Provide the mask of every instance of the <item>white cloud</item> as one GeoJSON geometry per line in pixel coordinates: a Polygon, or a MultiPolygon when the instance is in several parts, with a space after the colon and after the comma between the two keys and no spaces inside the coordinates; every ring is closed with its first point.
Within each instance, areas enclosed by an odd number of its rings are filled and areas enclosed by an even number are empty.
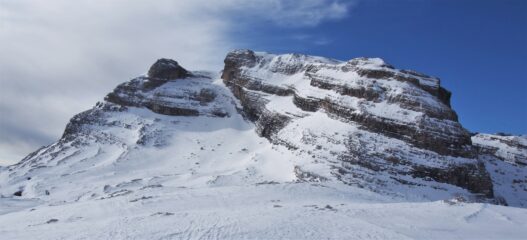
{"type": "Polygon", "coordinates": [[[71,116],[92,106],[116,85],[142,73],[159,57],[173,58],[189,69],[221,69],[223,57],[227,51],[241,45],[249,45],[229,33],[245,24],[255,21],[270,21],[278,26],[299,27],[315,26],[323,21],[339,19],[347,14],[349,3],[329,0],[307,0],[302,2],[289,0],[257,0],[253,1],[239,0],[214,1],[196,0],[187,1],[175,0],[138,1],[130,0],[47,0],[0,0],[0,164],[18,161],[31,150],[52,142],[60,136],[65,125],[71,116]]]}

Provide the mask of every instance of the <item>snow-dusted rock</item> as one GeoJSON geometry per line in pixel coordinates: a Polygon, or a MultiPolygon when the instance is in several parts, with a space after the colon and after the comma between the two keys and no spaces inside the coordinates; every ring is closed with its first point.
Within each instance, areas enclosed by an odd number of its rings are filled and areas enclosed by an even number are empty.
{"type": "Polygon", "coordinates": [[[439,85],[439,79],[406,70],[398,70],[378,58],[359,58],[344,62],[318,57],[295,54],[276,55],[237,49],[226,56],[222,79],[240,101],[248,118],[255,121],[259,135],[270,139],[273,143],[281,144],[304,153],[313,160],[299,167],[306,170],[308,165],[323,165],[311,174],[329,177],[334,176],[347,183],[359,183],[377,189],[379,185],[403,184],[420,186],[428,184],[427,179],[452,184],[489,197],[493,195],[491,180],[482,163],[474,159],[476,153],[471,145],[470,134],[458,123],[456,114],[449,106],[450,93],[439,85]]]}
{"type": "Polygon", "coordinates": [[[503,199],[503,202],[513,206],[518,206],[527,207],[527,138],[524,136],[517,136],[501,134],[485,134],[479,133],[471,137],[474,145],[478,151],[478,158],[484,163],[487,170],[490,174],[493,182],[495,195],[497,199],[503,199]]]}
{"type": "Polygon", "coordinates": [[[172,79],[178,79],[187,77],[191,74],[189,72],[178,64],[178,62],[171,59],[162,58],[157,60],[151,67],[148,72],[148,77],[150,78],[167,80],[172,79]]]}
{"type": "Polygon", "coordinates": [[[477,147],[480,154],[489,154],[494,156],[504,161],[512,164],[516,164],[527,165],[527,136],[520,136],[506,135],[502,134],[498,135],[486,134],[478,133],[472,137],[473,144],[477,147]]]}
{"type": "MultiPolygon", "coordinates": [[[[281,96],[293,96],[293,103],[302,110],[311,112],[321,109],[334,116],[358,123],[372,131],[381,133],[445,155],[473,157],[474,152],[470,145],[470,135],[457,121],[457,115],[449,106],[450,93],[439,85],[439,79],[431,77],[411,71],[395,69],[380,59],[359,58],[344,62],[328,59],[297,54],[276,55],[263,53],[255,53],[249,50],[240,50],[229,53],[225,60],[225,68],[223,72],[223,79],[237,97],[241,99],[246,95],[269,94],[281,96]],[[247,91],[239,93],[244,89],[258,92],[247,91]]],[[[260,110],[246,107],[251,112],[260,110]]]]}

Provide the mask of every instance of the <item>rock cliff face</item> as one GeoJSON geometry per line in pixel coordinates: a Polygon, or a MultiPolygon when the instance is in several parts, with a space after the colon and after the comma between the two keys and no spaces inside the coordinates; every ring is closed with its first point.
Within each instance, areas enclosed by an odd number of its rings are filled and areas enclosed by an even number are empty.
{"type": "Polygon", "coordinates": [[[484,134],[480,133],[472,136],[472,141],[478,152],[478,158],[485,163],[485,167],[492,177],[494,188],[494,192],[497,199],[504,203],[514,206],[518,206],[527,207],[527,138],[524,136],[516,136],[501,134],[484,134]]]}
{"type": "Polygon", "coordinates": [[[470,134],[458,123],[456,114],[450,107],[450,92],[441,87],[439,79],[408,70],[398,70],[378,58],[359,58],[344,62],[323,58],[294,54],[276,55],[243,50],[238,50],[227,54],[222,79],[240,101],[247,117],[256,123],[258,134],[276,143],[307,152],[313,157],[313,162],[326,162],[331,168],[330,173],[345,182],[366,181],[376,181],[382,184],[392,181],[418,185],[427,185],[416,178],[452,184],[489,197],[493,197],[492,182],[482,163],[475,159],[476,153],[471,144],[470,134]],[[373,177],[379,172],[390,173],[389,179],[383,180],[373,177]],[[337,131],[331,131],[336,124],[341,126],[337,131]],[[303,122],[317,122],[308,126],[303,122]]]}
{"type": "Polygon", "coordinates": [[[408,70],[399,70],[377,58],[358,58],[344,62],[326,58],[294,54],[277,55],[237,49],[227,55],[221,79],[213,73],[188,71],[173,60],[161,59],[154,63],[146,76],[140,76],[118,86],[94,107],[73,117],[60,140],[29,155],[18,164],[0,169],[0,195],[21,198],[36,198],[51,202],[70,202],[106,199],[129,194],[139,196],[144,190],[171,186],[175,188],[235,185],[251,185],[316,182],[319,186],[360,187],[397,199],[416,200],[438,200],[460,196],[469,200],[527,207],[526,139],[521,137],[480,134],[473,136],[462,127],[450,105],[450,92],[441,87],[439,79],[408,70]]]}
{"type": "MultiPolygon", "coordinates": [[[[356,122],[373,131],[409,142],[416,146],[434,151],[445,155],[473,157],[474,153],[471,147],[470,135],[457,121],[457,115],[450,107],[450,93],[439,85],[439,79],[412,71],[395,69],[380,59],[359,58],[344,62],[295,54],[279,55],[257,54],[249,50],[242,50],[229,53],[225,60],[225,66],[222,78],[238,98],[242,99],[261,94],[270,94],[280,96],[293,96],[293,103],[300,109],[307,112],[313,112],[321,109],[330,114],[346,120],[356,122]],[[248,93],[242,89],[258,92],[248,93]]],[[[251,114],[261,111],[252,105],[257,99],[245,104],[251,114]]]]}
{"type": "Polygon", "coordinates": [[[487,134],[483,134],[479,133],[472,137],[472,141],[474,145],[477,149],[480,155],[486,154],[491,155],[502,160],[511,164],[523,165],[527,165],[527,137],[523,136],[516,136],[500,134],[498,135],[487,134]]]}

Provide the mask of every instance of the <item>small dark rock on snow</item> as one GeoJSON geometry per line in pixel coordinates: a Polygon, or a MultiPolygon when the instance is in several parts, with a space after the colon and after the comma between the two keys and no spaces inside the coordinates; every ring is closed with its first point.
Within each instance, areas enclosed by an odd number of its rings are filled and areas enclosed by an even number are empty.
{"type": "Polygon", "coordinates": [[[148,76],[151,78],[160,79],[177,79],[186,77],[190,75],[188,71],[179,65],[178,62],[171,59],[162,58],[157,60],[151,67],[148,72],[148,76]]]}

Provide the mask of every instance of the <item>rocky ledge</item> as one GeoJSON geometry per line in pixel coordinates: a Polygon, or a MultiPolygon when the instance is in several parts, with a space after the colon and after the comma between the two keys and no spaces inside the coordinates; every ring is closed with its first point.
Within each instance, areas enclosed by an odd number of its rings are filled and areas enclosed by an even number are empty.
{"type": "Polygon", "coordinates": [[[478,133],[472,137],[473,144],[477,147],[479,154],[488,154],[496,157],[506,162],[513,164],[517,164],[525,166],[527,165],[527,136],[516,136],[504,134],[497,134],[495,135],[478,133]]]}
{"type": "MultiPolygon", "coordinates": [[[[456,114],[450,107],[450,92],[441,87],[439,79],[408,70],[399,70],[377,58],[359,58],[344,62],[323,58],[297,54],[275,55],[255,52],[248,50],[238,50],[227,54],[222,77],[226,85],[230,87],[237,98],[241,99],[244,107],[251,118],[259,118],[263,109],[263,95],[293,96],[292,103],[304,111],[312,112],[323,109],[327,114],[344,120],[359,123],[363,128],[408,142],[418,147],[434,151],[443,155],[474,157],[475,153],[471,146],[470,134],[458,123],[456,114]]],[[[270,122],[264,118],[262,122],[270,122]]],[[[288,119],[284,116],[279,118],[288,119]]]]}
{"type": "Polygon", "coordinates": [[[346,183],[368,186],[373,182],[377,185],[387,185],[401,183],[409,185],[437,187],[429,184],[431,180],[458,186],[487,197],[493,197],[493,183],[483,164],[476,159],[476,152],[471,144],[470,133],[462,127],[450,105],[450,92],[440,86],[440,79],[408,70],[399,70],[377,58],[358,58],[343,62],[326,58],[295,54],[277,55],[246,50],[236,50],[226,56],[222,79],[240,101],[246,117],[256,123],[258,133],[271,141],[305,153],[314,160],[297,169],[298,175],[318,179],[325,179],[331,175],[346,183]],[[323,161],[329,168],[305,166],[318,165],[323,161]],[[388,173],[388,177],[378,177],[388,173]]]}
{"type": "Polygon", "coordinates": [[[64,136],[71,135],[83,130],[83,126],[92,125],[104,118],[105,112],[112,111],[126,111],[128,107],[139,108],[146,108],[155,113],[173,116],[199,116],[222,117],[228,116],[224,102],[226,97],[221,94],[222,90],[218,86],[211,84],[213,77],[210,73],[202,72],[192,72],[188,71],[179,65],[176,61],[169,59],[158,59],[150,68],[147,76],[140,76],[117,86],[114,90],[105,97],[105,102],[99,103],[92,109],[81,113],[72,118],[66,128],[64,136]]]}

